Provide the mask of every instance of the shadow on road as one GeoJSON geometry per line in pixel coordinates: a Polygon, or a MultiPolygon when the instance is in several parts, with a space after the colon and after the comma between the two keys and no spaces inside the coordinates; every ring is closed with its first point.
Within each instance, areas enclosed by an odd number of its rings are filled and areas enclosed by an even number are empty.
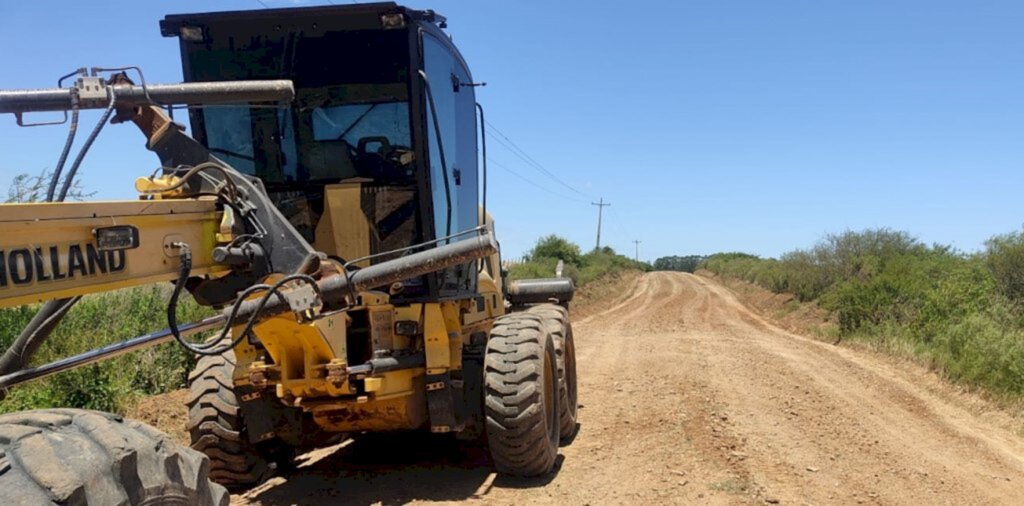
{"type": "Polygon", "coordinates": [[[296,469],[249,492],[245,497],[250,501],[266,504],[324,505],[329,504],[404,504],[413,500],[436,501],[458,501],[485,494],[491,487],[508,488],[528,488],[544,486],[556,476],[563,460],[560,455],[553,472],[546,476],[537,478],[492,477],[493,470],[486,448],[456,442],[452,439],[419,433],[368,435],[351,440],[326,455],[311,452],[312,457],[300,458],[296,469]]]}

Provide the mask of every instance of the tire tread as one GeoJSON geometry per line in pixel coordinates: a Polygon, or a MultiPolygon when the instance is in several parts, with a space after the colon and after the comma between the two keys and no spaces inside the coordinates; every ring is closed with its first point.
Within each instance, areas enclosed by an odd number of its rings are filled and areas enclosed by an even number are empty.
{"type": "MultiPolygon", "coordinates": [[[[551,472],[557,456],[557,435],[550,434],[545,417],[543,379],[545,354],[553,360],[554,344],[540,317],[526,313],[513,313],[499,318],[492,329],[485,356],[484,377],[486,431],[493,461],[499,472],[519,476],[537,476],[551,472]]],[[[557,407],[557,396],[550,400],[557,407]]]]}
{"type": "Polygon", "coordinates": [[[0,416],[0,499],[3,504],[138,504],[144,502],[167,504],[228,505],[227,490],[209,481],[210,462],[203,454],[172,442],[166,435],[147,425],[108,413],[78,409],[51,409],[21,412],[0,416]]]}

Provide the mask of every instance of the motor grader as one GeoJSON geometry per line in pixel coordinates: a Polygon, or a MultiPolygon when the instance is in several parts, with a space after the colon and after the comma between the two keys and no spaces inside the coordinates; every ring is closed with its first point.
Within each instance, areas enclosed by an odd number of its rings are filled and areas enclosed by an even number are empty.
{"type": "Polygon", "coordinates": [[[151,427],[104,413],[72,409],[51,409],[0,415],[0,503],[15,504],[227,503],[225,489],[250,487],[288,464],[299,448],[328,444],[341,435],[422,430],[440,437],[485,443],[498,472],[530,477],[551,472],[559,446],[577,431],[575,357],[567,309],[574,289],[569,279],[506,281],[486,201],[485,123],[468,67],[446,32],[445,18],[436,13],[381,3],[166,16],[160,23],[161,34],[180,39],[184,84],[147,84],[140,68],[78,69],[52,89],[0,91],[0,110],[28,126],[34,113],[58,110],[72,124],[44,203],[0,205],[0,307],[41,303],[38,314],[0,359],[1,389],[173,339],[199,358],[189,377],[188,424],[193,449],[180,448],[151,427]],[[31,356],[80,297],[145,283],[171,283],[166,329],[46,364],[28,366],[31,356]],[[107,123],[134,123],[160,161],[156,171],[140,170],[137,201],[63,202],[90,145],[107,123]],[[200,304],[220,311],[198,322],[179,323],[174,310],[185,291],[200,304]],[[67,164],[82,110],[104,111],[72,163],[67,164]],[[190,131],[174,120],[174,111],[187,113],[190,131]]]}

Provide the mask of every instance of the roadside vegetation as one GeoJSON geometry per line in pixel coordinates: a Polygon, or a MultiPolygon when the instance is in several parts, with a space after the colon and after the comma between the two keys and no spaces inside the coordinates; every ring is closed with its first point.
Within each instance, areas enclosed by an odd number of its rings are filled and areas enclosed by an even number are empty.
{"type": "Polygon", "coordinates": [[[584,254],[579,246],[557,235],[549,235],[539,239],[533,249],[525,255],[521,262],[511,264],[508,268],[510,280],[554,277],[559,259],[563,261],[563,276],[571,278],[578,288],[603,277],[629,270],[651,270],[651,265],[636,261],[626,256],[618,254],[608,246],[593,250],[584,254]]]}
{"type": "Polygon", "coordinates": [[[749,281],[777,293],[793,294],[802,302],[812,301],[833,314],[838,324],[838,338],[863,342],[876,349],[921,360],[951,380],[1015,398],[1024,397],[1024,232],[1015,232],[991,238],[983,251],[968,254],[943,245],[926,245],[907,233],[883,228],[829,235],[811,248],[792,251],[774,259],[739,253],[722,253],[709,256],[699,266],[721,276],[749,281]]]}
{"type": "MultiPolygon", "coordinates": [[[[194,363],[194,358],[176,343],[171,342],[14,387],[0,404],[0,412],[49,407],[78,407],[122,413],[140,396],[158,394],[186,386],[188,372],[194,363]]],[[[153,285],[87,296],[77,303],[32,358],[30,365],[38,365],[101,346],[121,341],[166,327],[166,310],[170,287],[153,285]]],[[[0,349],[6,350],[37,311],[39,305],[30,305],[0,310],[0,349]]],[[[182,298],[178,308],[178,321],[193,321],[211,314],[211,310],[201,307],[189,298],[182,298]]]]}

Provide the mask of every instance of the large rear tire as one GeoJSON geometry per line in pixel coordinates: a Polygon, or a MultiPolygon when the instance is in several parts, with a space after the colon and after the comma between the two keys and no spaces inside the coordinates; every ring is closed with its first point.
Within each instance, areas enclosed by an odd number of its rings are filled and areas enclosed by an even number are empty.
{"type": "Polygon", "coordinates": [[[200,453],[175,443],[162,433],[148,425],[103,412],[75,409],[49,409],[14,413],[0,416],[0,504],[120,505],[125,504],[213,505],[227,506],[229,499],[226,489],[208,480],[210,462],[200,453]]]}
{"type": "Polygon", "coordinates": [[[575,352],[572,327],[567,310],[561,306],[553,304],[542,304],[530,308],[528,312],[540,316],[552,337],[554,342],[557,359],[559,386],[560,426],[559,432],[562,443],[567,443],[575,437],[579,426],[577,422],[578,408],[578,397],[575,352]]]}
{"type": "Polygon", "coordinates": [[[211,479],[233,490],[251,487],[272,476],[278,467],[291,465],[294,455],[294,448],[278,440],[274,439],[256,444],[251,442],[237,395],[234,390],[233,379],[236,362],[234,350],[230,350],[221,355],[202,357],[189,376],[189,416],[187,426],[191,436],[192,448],[206,454],[211,460],[211,479]]]}
{"type": "Polygon", "coordinates": [[[498,318],[492,330],[485,354],[484,375],[486,430],[491,456],[497,471],[516,476],[537,476],[547,474],[552,470],[557,456],[559,437],[559,420],[557,362],[553,339],[539,316],[527,313],[514,313],[498,318]]]}

